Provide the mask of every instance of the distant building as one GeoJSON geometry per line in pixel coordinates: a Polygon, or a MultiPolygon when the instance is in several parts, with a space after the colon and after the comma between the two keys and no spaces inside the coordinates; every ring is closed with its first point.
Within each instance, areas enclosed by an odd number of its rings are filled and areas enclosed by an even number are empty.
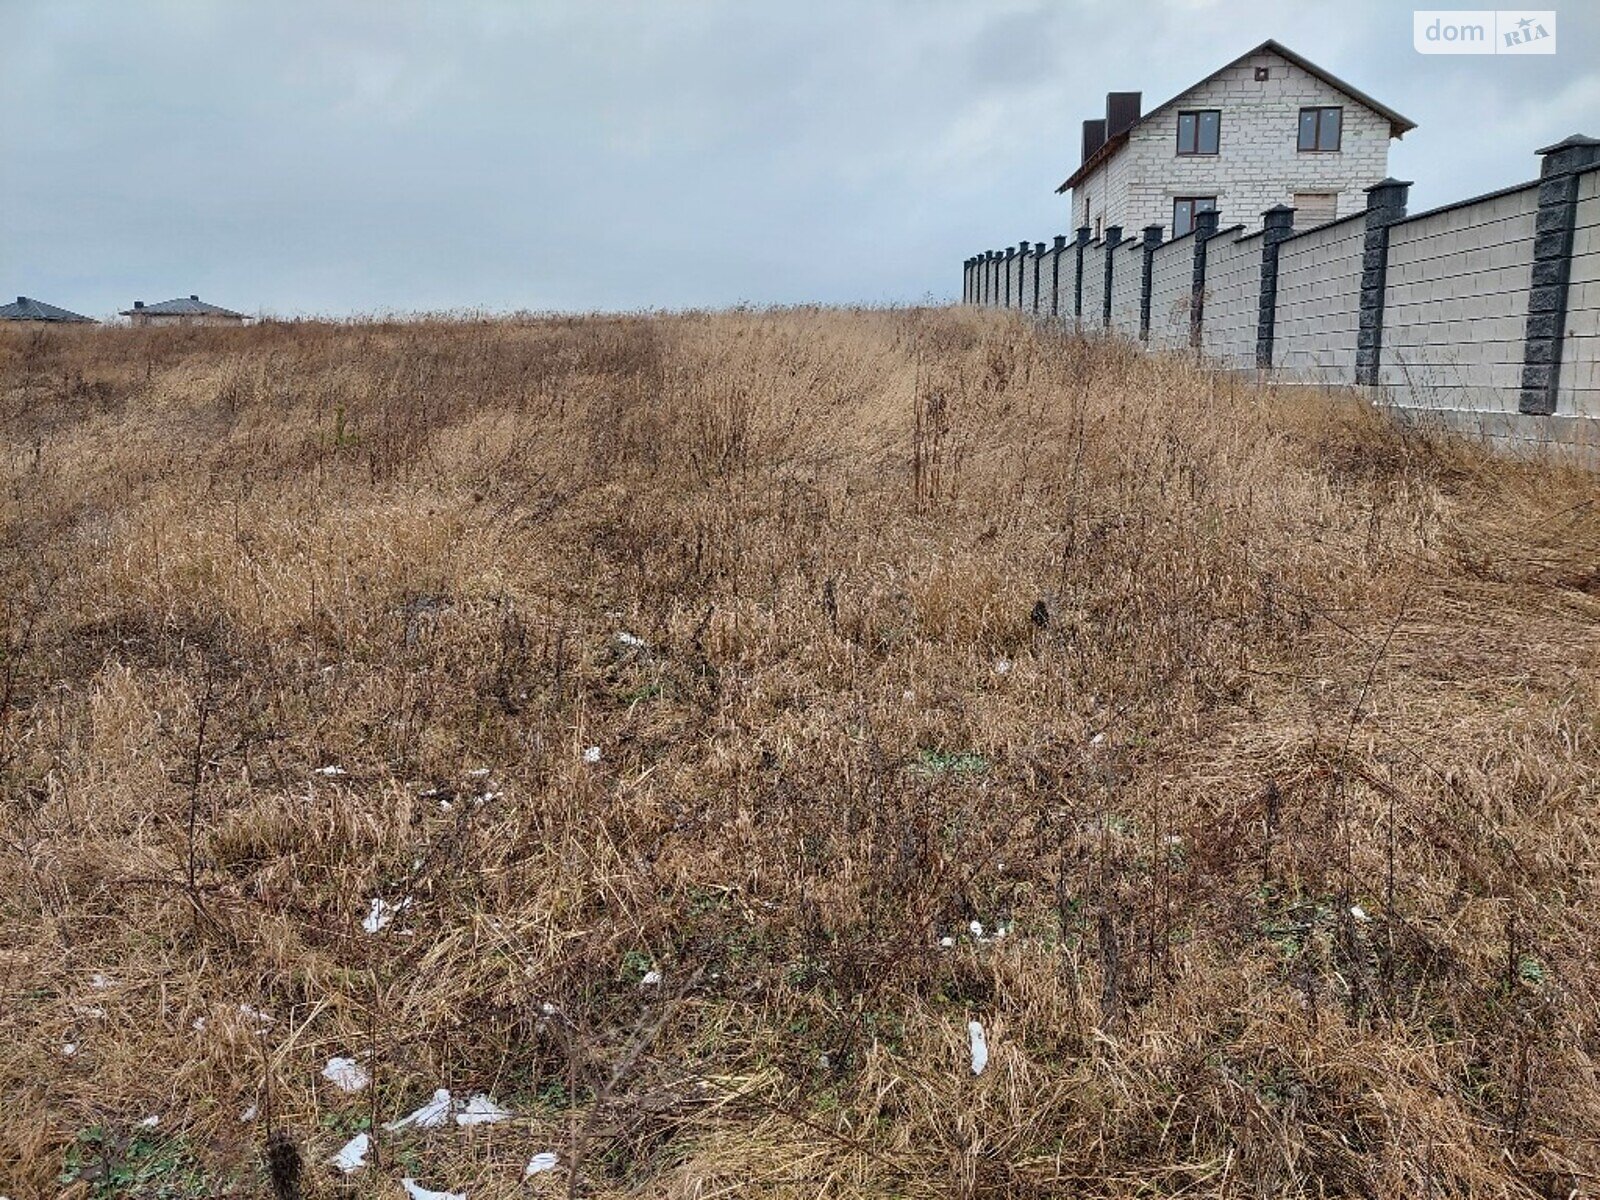
{"type": "Polygon", "coordinates": [[[1162,225],[1173,238],[1192,231],[1196,212],[1218,210],[1220,228],[1236,224],[1259,229],[1263,210],[1279,204],[1295,207],[1294,225],[1304,229],[1358,212],[1366,205],[1364,189],[1386,177],[1389,142],[1415,127],[1409,120],[1277,42],[1268,40],[1147,113],[1142,113],[1140,92],[1108,94],[1106,116],[1083,122],[1082,163],[1057,190],[1072,193],[1073,222],[1099,240],[1109,227],[1121,227],[1124,238],[1137,238],[1146,226],[1162,225]]]}
{"type": "Polygon", "coordinates": [[[205,325],[242,325],[247,319],[246,315],[202,301],[196,294],[188,297],[147,305],[142,301],[135,301],[133,308],[119,314],[130,318],[134,326],[205,325]]]}
{"type": "Polygon", "coordinates": [[[19,322],[77,324],[92,324],[97,323],[91,318],[24,296],[18,296],[15,303],[0,306],[0,320],[19,322]]]}

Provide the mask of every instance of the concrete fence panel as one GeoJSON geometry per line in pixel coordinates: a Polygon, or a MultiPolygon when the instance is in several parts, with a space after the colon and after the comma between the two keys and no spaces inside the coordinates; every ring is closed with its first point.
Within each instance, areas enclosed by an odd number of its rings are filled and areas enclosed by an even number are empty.
{"type": "Polygon", "coordinates": [[[1053,318],[1070,313],[1073,265],[1071,255],[1065,244],[1065,235],[1056,235],[1053,239],[1053,246],[1045,265],[1045,274],[1043,286],[1046,290],[1042,308],[1043,313],[1053,318]]]}
{"type": "Polygon", "coordinates": [[[1253,368],[1255,364],[1261,268],[1261,232],[1240,236],[1240,228],[1219,233],[1208,245],[1202,327],[1202,351],[1224,365],[1237,368],[1253,368]]]}
{"type": "Polygon", "coordinates": [[[1580,177],[1566,315],[1563,333],[1564,351],[1556,414],[1600,418],[1600,170],[1591,170],[1580,177]]]}
{"type": "Polygon", "coordinates": [[[1106,258],[1103,241],[1092,241],[1084,247],[1081,324],[1085,330],[1097,330],[1103,328],[1103,297],[1105,274],[1104,270],[1106,258]]]}
{"type": "Polygon", "coordinates": [[[1193,264],[1193,235],[1187,236],[1161,244],[1154,252],[1151,271],[1149,345],[1153,348],[1179,348],[1188,346],[1193,264]]]}
{"type": "Polygon", "coordinates": [[[1384,302],[1384,341],[1378,379],[1392,402],[1410,407],[1516,413],[1522,374],[1538,193],[1537,183],[1532,185],[1406,218],[1390,227],[1384,302]]]}
{"type": "Polygon", "coordinates": [[[1354,383],[1363,252],[1366,232],[1364,213],[1319,227],[1284,241],[1279,250],[1273,367],[1300,378],[1332,384],[1354,383]]]}
{"type": "Polygon", "coordinates": [[[1143,265],[1143,249],[1137,240],[1129,239],[1118,246],[1114,254],[1115,262],[1112,285],[1111,312],[1111,326],[1118,334],[1133,339],[1139,336],[1143,265]]]}

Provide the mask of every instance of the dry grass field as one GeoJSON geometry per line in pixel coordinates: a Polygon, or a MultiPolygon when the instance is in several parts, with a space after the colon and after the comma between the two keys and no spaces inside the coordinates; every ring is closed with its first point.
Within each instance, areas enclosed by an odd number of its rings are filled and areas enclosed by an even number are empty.
{"type": "Polygon", "coordinates": [[[1600,515],[1595,477],[1393,427],[1348,397],[1260,389],[1106,343],[1035,332],[999,313],[907,310],[27,334],[0,338],[0,1193],[28,1197],[405,1196],[400,1180],[472,1197],[1593,1196],[1600,1183],[1600,515]],[[384,1129],[449,1088],[442,1121],[384,1129]],[[366,1165],[345,1175],[327,1160],[365,1130],[366,1165]],[[511,1115],[475,1125],[460,1103],[482,1094],[511,1115]],[[351,1092],[323,1075],[337,1057],[367,1081],[351,1092]],[[983,1030],[988,1062],[974,1074],[971,1023],[983,1030]]]}

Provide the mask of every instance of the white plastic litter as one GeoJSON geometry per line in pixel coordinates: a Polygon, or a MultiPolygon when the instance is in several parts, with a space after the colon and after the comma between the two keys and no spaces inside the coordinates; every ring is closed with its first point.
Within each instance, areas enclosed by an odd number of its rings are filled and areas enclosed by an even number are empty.
{"type": "Polygon", "coordinates": [[[1366,922],[1370,920],[1368,915],[1361,906],[1355,905],[1350,908],[1350,913],[1353,919],[1358,922],[1366,922]]]}
{"type": "Polygon", "coordinates": [[[384,1126],[386,1131],[393,1131],[412,1126],[419,1128],[433,1128],[442,1125],[448,1120],[454,1106],[449,1089],[440,1088],[436,1090],[431,1100],[415,1111],[384,1126]]]}
{"type": "Polygon", "coordinates": [[[157,1127],[160,1123],[160,1116],[152,1114],[145,1117],[139,1123],[141,1127],[152,1128],[157,1127]]]}
{"type": "Polygon", "coordinates": [[[968,1029],[971,1053],[971,1068],[974,1076],[981,1075],[987,1066],[989,1054],[985,1032],[981,1024],[977,1020],[968,1022],[968,1029]]]}
{"type": "Polygon", "coordinates": [[[646,643],[643,639],[625,631],[619,631],[615,636],[615,640],[621,645],[630,648],[636,649],[645,647],[646,643]]]}
{"type": "Polygon", "coordinates": [[[457,1125],[465,1127],[481,1124],[494,1123],[512,1118],[514,1113],[498,1105],[487,1095],[479,1093],[471,1096],[455,1117],[457,1125]]]}
{"type": "Polygon", "coordinates": [[[467,776],[473,778],[487,778],[491,773],[491,769],[486,767],[472,769],[466,772],[467,776]]]}
{"type": "Polygon", "coordinates": [[[981,922],[974,920],[969,923],[969,931],[974,938],[981,940],[984,936],[985,932],[984,927],[981,922]]]}
{"type": "Polygon", "coordinates": [[[370,903],[369,914],[362,920],[362,927],[368,934],[376,934],[386,927],[396,915],[405,910],[412,903],[408,896],[393,905],[381,898],[373,898],[370,903]]]}
{"type": "Polygon", "coordinates": [[[661,983],[662,979],[662,974],[660,970],[656,969],[651,969],[645,973],[641,980],[641,985],[657,985],[661,983]]]}
{"type": "Polygon", "coordinates": [[[939,943],[942,948],[952,948],[955,944],[955,939],[951,936],[945,936],[941,938],[939,943]]]}
{"type": "Polygon", "coordinates": [[[994,670],[997,675],[1005,676],[1012,670],[1012,663],[1003,657],[995,661],[994,666],[994,670]]]}
{"type": "Polygon", "coordinates": [[[263,1029],[273,1024],[273,1019],[268,1014],[245,1003],[240,1003],[239,1008],[240,1014],[256,1023],[263,1029]]]}
{"type": "Polygon", "coordinates": [[[558,1164],[558,1155],[554,1152],[540,1152],[531,1157],[525,1169],[525,1177],[531,1176],[555,1169],[558,1164]]]}
{"type": "Polygon", "coordinates": [[[370,1081],[370,1074],[353,1059],[342,1057],[334,1057],[329,1059],[321,1074],[339,1090],[348,1093],[360,1092],[370,1081]]]}
{"type": "Polygon", "coordinates": [[[72,1057],[76,1055],[78,1051],[78,1044],[74,1042],[67,1042],[62,1045],[61,1052],[64,1057],[72,1057]]]}
{"type": "Polygon", "coordinates": [[[601,749],[597,746],[590,746],[583,751],[583,762],[590,764],[598,763],[601,759],[601,749]]]}
{"type": "Polygon", "coordinates": [[[91,976],[90,981],[91,987],[97,990],[106,990],[113,986],[115,981],[109,976],[102,972],[96,971],[91,976]]]}
{"type": "Polygon", "coordinates": [[[335,765],[329,765],[316,769],[315,773],[322,776],[332,778],[343,777],[348,773],[342,768],[335,765]]]}
{"type": "Polygon", "coordinates": [[[204,1031],[207,1025],[207,1017],[201,1016],[194,1019],[192,1023],[192,1028],[198,1032],[204,1031]]]}
{"type": "Polygon", "coordinates": [[[240,1123],[247,1123],[252,1122],[258,1117],[258,1106],[253,1103],[245,1107],[241,1112],[239,1117],[240,1123]]]}
{"type": "Polygon", "coordinates": [[[411,1200],[467,1200],[466,1193],[459,1193],[426,1189],[417,1184],[414,1179],[408,1177],[401,1180],[402,1186],[411,1200]]]}
{"type": "Polygon", "coordinates": [[[342,1172],[349,1174],[365,1166],[365,1160],[370,1148],[370,1138],[368,1133],[362,1131],[345,1144],[329,1161],[342,1172]]]}

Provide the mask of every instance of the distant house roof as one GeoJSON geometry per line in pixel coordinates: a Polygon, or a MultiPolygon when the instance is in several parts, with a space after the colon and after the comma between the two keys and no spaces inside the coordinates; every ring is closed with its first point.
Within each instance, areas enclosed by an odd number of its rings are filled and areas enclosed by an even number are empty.
{"type": "Polygon", "coordinates": [[[1116,153],[1127,140],[1133,129],[1201,84],[1257,54],[1274,53],[1387,119],[1390,124],[1390,137],[1398,139],[1417,125],[1413,122],[1273,39],[1268,39],[1184,89],[1167,101],[1154,107],[1117,134],[1109,138],[1066,180],[1055,191],[1062,194],[1075,186],[1116,153]]]}
{"type": "Polygon", "coordinates": [[[93,319],[38,300],[19,295],[15,302],[0,306],[0,320],[57,322],[66,323],[96,323],[93,319]]]}
{"type": "Polygon", "coordinates": [[[128,316],[139,315],[197,315],[222,316],[244,318],[243,314],[202,301],[195,294],[185,298],[180,298],[147,305],[137,300],[133,309],[121,311],[120,315],[128,316]]]}

